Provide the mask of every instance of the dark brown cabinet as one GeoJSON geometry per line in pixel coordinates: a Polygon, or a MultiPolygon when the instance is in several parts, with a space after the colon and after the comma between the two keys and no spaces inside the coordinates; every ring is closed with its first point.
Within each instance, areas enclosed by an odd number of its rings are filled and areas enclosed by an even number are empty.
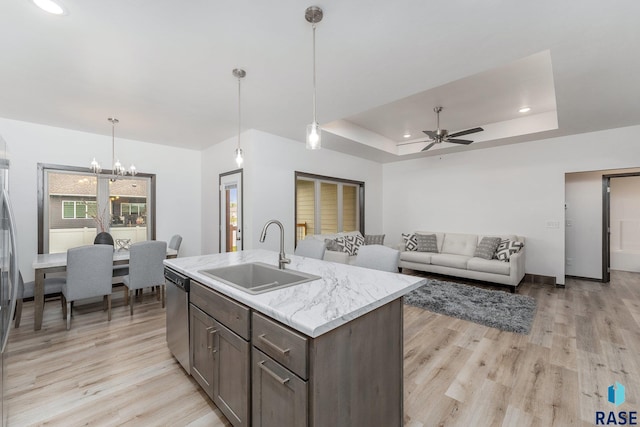
{"type": "Polygon", "coordinates": [[[234,302],[229,306],[230,301],[225,297],[192,282],[192,293],[195,297],[190,305],[191,374],[234,427],[250,425],[250,383],[251,355],[249,342],[217,320],[224,319],[235,328],[237,324],[248,325],[248,308],[246,312],[246,321],[242,321],[244,307],[234,302]],[[231,306],[232,310],[225,310],[231,306]]]}
{"type": "Polygon", "coordinates": [[[402,362],[402,300],[399,298],[316,337],[310,337],[192,280],[190,298],[191,373],[233,426],[277,427],[400,427],[402,423],[402,362]]]}
{"type": "Polygon", "coordinates": [[[252,394],[253,406],[252,419],[254,427],[304,427],[308,425],[307,395],[308,397],[307,383],[263,353],[254,347],[253,351],[252,384],[252,394]]]}

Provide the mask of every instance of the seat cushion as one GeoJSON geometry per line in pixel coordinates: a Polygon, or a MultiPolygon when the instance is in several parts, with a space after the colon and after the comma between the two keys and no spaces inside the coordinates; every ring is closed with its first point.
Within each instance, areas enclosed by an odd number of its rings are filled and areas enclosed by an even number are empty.
{"type": "Polygon", "coordinates": [[[447,267],[463,269],[467,269],[467,263],[470,258],[469,256],[461,255],[446,253],[440,254],[431,254],[431,264],[436,265],[447,267]]]}
{"type": "Polygon", "coordinates": [[[467,265],[467,269],[474,271],[496,274],[509,275],[510,273],[510,264],[499,260],[493,259],[489,260],[477,257],[469,259],[467,265]]]}
{"type": "Polygon", "coordinates": [[[441,252],[449,254],[464,255],[468,257],[473,257],[478,243],[478,236],[474,234],[469,234],[447,233],[444,238],[443,246],[441,252]]]}
{"type": "Polygon", "coordinates": [[[400,260],[408,262],[420,263],[427,264],[431,264],[431,257],[433,253],[426,252],[408,251],[404,251],[406,252],[401,252],[400,256],[400,260]]]}

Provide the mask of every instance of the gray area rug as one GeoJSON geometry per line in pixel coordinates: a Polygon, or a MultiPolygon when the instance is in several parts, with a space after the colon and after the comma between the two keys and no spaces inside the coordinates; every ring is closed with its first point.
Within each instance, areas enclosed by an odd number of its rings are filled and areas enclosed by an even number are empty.
{"type": "Polygon", "coordinates": [[[536,309],[536,300],[530,296],[514,294],[502,291],[488,290],[457,283],[428,279],[428,283],[404,296],[404,303],[438,313],[474,322],[506,331],[524,334],[529,333],[536,309]]]}

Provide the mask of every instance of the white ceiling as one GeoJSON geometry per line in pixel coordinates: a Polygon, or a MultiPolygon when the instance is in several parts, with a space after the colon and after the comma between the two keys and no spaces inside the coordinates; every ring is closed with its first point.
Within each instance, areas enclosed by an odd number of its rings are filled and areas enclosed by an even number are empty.
{"type": "Polygon", "coordinates": [[[253,128],[303,142],[306,125],[311,121],[311,25],[304,20],[304,10],[313,3],[321,7],[326,15],[317,28],[318,121],[330,129],[354,125],[361,137],[350,137],[344,132],[324,132],[326,147],[383,162],[428,155],[432,152],[398,155],[399,132],[435,129],[434,103],[444,106],[440,125],[452,132],[480,125],[487,130],[473,136],[477,142],[467,147],[441,147],[440,153],[640,124],[640,1],[569,0],[456,2],[337,0],[303,3],[297,0],[219,2],[210,0],[112,0],[108,2],[62,0],[70,15],[59,17],[43,13],[28,0],[0,1],[0,116],[20,120],[110,135],[109,115],[120,118],[116,137],[201,149],[236,135],[237,128],[237,81],[230,72],[239,66],[248,72],[242,83],[243,128],[253,128]],[[517,120],[517,110],[522,102],[540,105],[532,114],[557,111],[557,130],[537,131],[525,122],[522,136],[492,133],[492,124],[517,120]],[[526,76],[512,71],[528,61],[550,64],[555,100],[540,95],[540,87],[547,87],[551,76],[534,72],[526,76]]]}

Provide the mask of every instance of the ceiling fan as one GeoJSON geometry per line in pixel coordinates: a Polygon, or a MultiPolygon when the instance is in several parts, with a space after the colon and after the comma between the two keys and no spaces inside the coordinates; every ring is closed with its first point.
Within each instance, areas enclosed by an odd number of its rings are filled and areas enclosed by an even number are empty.
{"type": "Polygon", "coordinates": [[[468,145],[472,143],[472,140],[458,139],[457,137],[479,132],[484,130],[483,128],[479,127],[469,129],[449,134],[446,129],[440,129],[439,122],[439,115],[443,108],[439,105],[433,109],[437,116],[437,129],[434,131],[427,131],[429,130],[422,131],[431,139],[427,141],[417,141],[420,142],[426,142],[433,141],[420,151],[425,151],[437,144],[444,142],[468,145]]]}

